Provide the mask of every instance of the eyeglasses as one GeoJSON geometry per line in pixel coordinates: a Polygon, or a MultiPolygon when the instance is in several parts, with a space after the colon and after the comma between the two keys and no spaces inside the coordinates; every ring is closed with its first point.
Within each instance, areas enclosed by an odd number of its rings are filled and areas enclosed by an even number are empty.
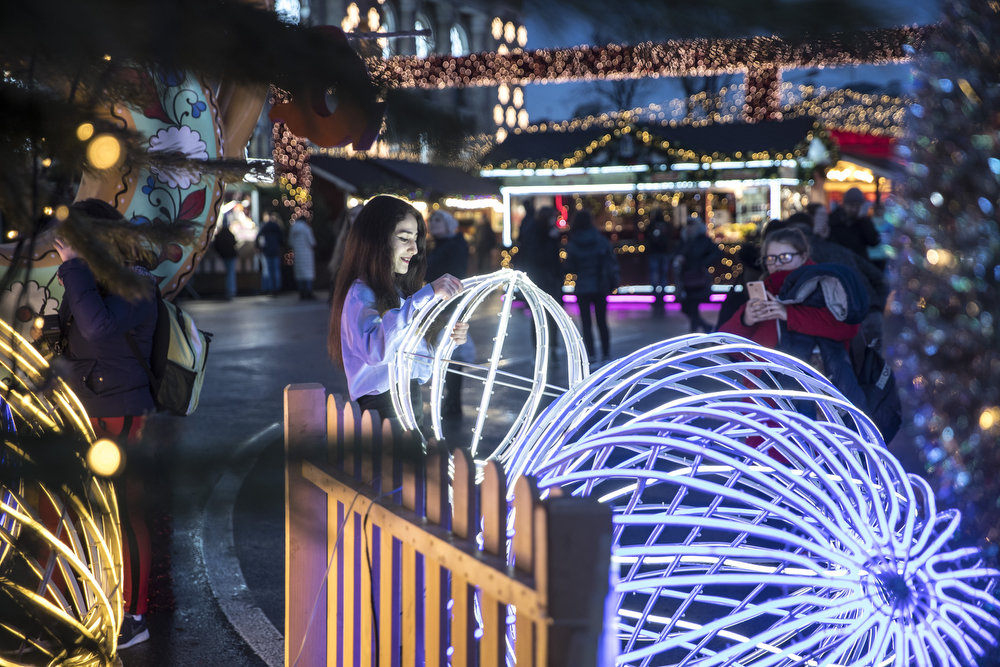
{"type": "Polygon", "coordinates": [[[782,265],[790,263],[794,257],[803,254],[800,252],[794,252],[792,253],[783,253],[776,255],[767,255],[762,258],[763,264],[767,265],[776,264],[782,265]]]}

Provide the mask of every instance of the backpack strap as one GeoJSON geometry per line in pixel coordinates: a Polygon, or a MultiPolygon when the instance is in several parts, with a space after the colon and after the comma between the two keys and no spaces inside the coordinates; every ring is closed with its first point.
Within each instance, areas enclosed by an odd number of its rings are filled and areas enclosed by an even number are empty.
{"type": "Polygon", "coordinates": [[[132,332],[125,332],[124,336],[135,358],[138,360],[145,371],[150,381],[151,390],[156,384],[155,378],[148,362],[141,353],[131,333],[132,332]]]}

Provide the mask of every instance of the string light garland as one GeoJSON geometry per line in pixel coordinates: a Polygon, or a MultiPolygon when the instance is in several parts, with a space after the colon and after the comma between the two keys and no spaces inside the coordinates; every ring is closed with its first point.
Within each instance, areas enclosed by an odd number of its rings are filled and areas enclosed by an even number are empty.
{"type": "MultiPolygon", "coordinates": [[[[312,198],[311,194],[312,174],[309,162],[309,142],[304,138],[296,135],[282,122],[277,122],[272,125],[273,157],[275,168],[275,180],[282,196],[281,205],[290,211],[290,220],[303,219],[308,221],[312,219],[312,198]]],[[[269,103],[273,105],[290,101],[290,94],[272,86],[269,103]]]]}
{"type": "Polygon", "coordinates": [[[543,49],[513,53],[478,53],[460,56],[432,55],[426,58],[399,55],[378,67],[381,77],[390,85],[401,87],[433,88],[517,85],[574,81],[696,76],[747,73],[748,97],[744,112],[748,120],[781,117],[776,105],[781,70],[788,69],[837,67],[864,64],[884,65],[909,61],[933,29],[928,27],[901,27],[829,35],[818,38],[791,40],[762,36],[738,39],[700,39],[642,43],[633,45],[582,46],[560,49],[543,49]]]}

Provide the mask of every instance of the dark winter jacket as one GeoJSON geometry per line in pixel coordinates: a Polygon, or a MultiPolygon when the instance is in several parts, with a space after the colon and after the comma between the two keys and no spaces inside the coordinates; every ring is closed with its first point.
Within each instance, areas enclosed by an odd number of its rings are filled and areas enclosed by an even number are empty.
{"type": "Polygon", "coordinates": [[[462,234],[455,234],[454,236],[442,238],[435,238],[434,245],[427,257],[427,267],[425,279],[428,283],[447,273],[461,279],[466,277],[468,271],[469,251],[468,243],[462,234]]]}
{"type": "Polygon", "coordinates": [[[147,270],[135,266],[134,271],[149,277],[150,297],[134,303],[99,288],[88,265],[80,257],[63,262],[57,271],[65,290],[58,317],[68,345],[57,363],[59,373],[78,397],[91,417],[137,416],[155,410],[148,375],[126,340],[125,333],[130,332],[142,355],[149,361],[157,317],[157,306],[153,292],[154,278],[147,270]]]}
{"type": "Polygon", "coordinates": [[[837,320],[850,324],[857,324],[863,321],[868,312],[868,298],[861,278],[853,268],[845,265],[824,263],[825,264],[806,264],[789,273],[785,279],[777,296],[778,301],[787,304],[800,304],[813,307],[826,307],[837,320]]]}
{"type": "Polygon", "coordinates": [[[275,257],[281,255],[284,247],[284,234],[280,225],[274,220],[270,220],[261,227],[256,238],[256,244],[260,248],[263,255],[269,257],[275,257]]]}
{"type": "Polygon", "coordinates": [[[811,233],[806,234],[810,249],[810,257],[818,264],[830,263],[835,264],[842,264],[856,269],[863,279],[863,285],[868,297],[869,311],[883,311],[889,292],[889,288],[884,275],[879,269],[866,258],[837,243],[830,241],[811,233]]]}
{"type": "Polygon", "coordinates": [[[871,218],[867,216],[851,217],[843,207],[834,210],[829,216],[829,240],[844,246],[863,258],[867,259],[867,248],[877,246],[881,240],[871,218]]]}
{"type": "Polygon", "coordinates": [[[567,272],[576,274],[575,294],[606,294],[610,291],[604,280],[602,268],[609,262],[618,262],[609,241],[595,228],[591,226],[570,232],[565,267],[567,272]]]}
{"type": "Polygon", "coordinates": [[[238,257],[237,241],[230,229],[224,224],[216,234],[212,244],[220,257],[224,259],[232,259],[238,257]]]}

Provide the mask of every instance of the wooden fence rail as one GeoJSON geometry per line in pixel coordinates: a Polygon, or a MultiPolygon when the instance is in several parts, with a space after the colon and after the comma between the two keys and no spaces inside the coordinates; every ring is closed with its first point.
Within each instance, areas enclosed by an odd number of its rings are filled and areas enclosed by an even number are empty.
{"type": "Polygon", "coordinates": [[[359,413],[357,406],[327,395],[323,385],[305,384],[285,388],[286,561],[285,666],[370,666],[454,665],[585,666],[598,664],[608,585],[611,532],[611,510],[591,500],[553,495],[541,502],[533,479],[517,479],[512,507],[508,507],[504,473],[490,462],[477,486],[474,462],[464,449],[427,451],[372,412],[359,413]],[[514,509],[510,545],[515,565],[508,566],[508,510],[514,509]]]}

